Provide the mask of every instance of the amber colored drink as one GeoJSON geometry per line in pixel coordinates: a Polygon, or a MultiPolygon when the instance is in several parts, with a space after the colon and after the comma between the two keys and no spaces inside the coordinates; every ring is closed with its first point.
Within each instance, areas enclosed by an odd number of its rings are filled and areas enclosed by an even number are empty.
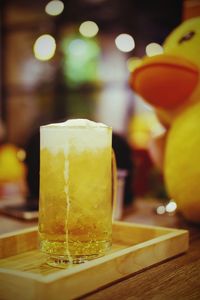
{"type": "Polygon", "coordinates": [[[78,263],[104,255],[110,249],[112,238],[112,209],[111,205],[112,189],[111,158],[112,149],[111,145],[112,135],[112,129],[103,124],[92,122],[88,120],[80,119],[75,119],[62,123],[52,124],[41,127],[40,174],[39,228],[40,247],[41,251],[49,255],[49,264],[63,266],[69,262],[78,263]]]}

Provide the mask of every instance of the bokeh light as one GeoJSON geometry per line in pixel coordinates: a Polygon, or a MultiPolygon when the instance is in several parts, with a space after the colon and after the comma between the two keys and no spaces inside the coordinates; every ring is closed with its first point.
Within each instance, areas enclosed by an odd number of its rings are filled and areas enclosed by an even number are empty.
{"type": "Polygon", "coordinates": [[[75,56],[82,56],[87,54],[87,44],[84,40],[80,39],[77,38],[77,39],[72,40],[69,45],[69,49],[68,47],[69,52],[73,54],[75,56]]]}
{"type": "Polygon", "coordinates": [[[133,37],[131,35],[124,33],[119,35],[118,35],[115,40],[116,47],[121,51],[124,52],[128,52],[132,51],[135,47],[135,43],[133,37]]]}
{"type": "Polygon", "coordinates": [[[163,53],[163,48],[160,44],[156,43],[151,43],[147,45],[146,48],[146,52],[147,56],[153,56],[158,55],[163,53]]]}
{"type": "Polygon", "coordinates": [[[79,31],[83,36],[88,37],[92,37],[96,36],[99,30],[99,29],[96,23],[92,21],[86,21],[82,23],[79,28],[79,31]]]}
{"type": "Polygon", "coordinates": [[[166,206],[166,212],[171,213],[175,212],[176,208],[177,210],[177,206],[176,202],[172,201],[170,201],[166,206]]]}
{"type": "Polygon", "coordinates": [[[37,59],[44,61],[51,59],[54,56],[56,48],[56,44],[55,40],[52,36],[48,34],[45,34],[41,36],[35,41],[33,48],[34,54],[37,59]]]}
{"type": "Polygon", "coordinates": [[[46,6],[45,7],[45,12],[50,15],[52,16],[56,16],[62,13],[64,9],[64,3],[62,1],[58,0],[53,0],[49,2],[48,2],[46,6]]]}
{"type": "Polygon", "coordinates": [[[86,83],[96,82],[98,75],[97,76],[98,70],[98,60],[100,49],[96,40],[94,39],[82,38],[78,35],[76,36],[66,37],[62,42],[62,49],[64,57],[63,63],[62,65],[65,78],[66,82],[70,87],[74,87],[86,83]]]}
{"type": "Polygon", "coordinates": [[[160,215],[164,214],[166,211],[166,209],[164,205],[160,205],[162,206],[158,206],[156,210],[157,214],[160,215]]]}

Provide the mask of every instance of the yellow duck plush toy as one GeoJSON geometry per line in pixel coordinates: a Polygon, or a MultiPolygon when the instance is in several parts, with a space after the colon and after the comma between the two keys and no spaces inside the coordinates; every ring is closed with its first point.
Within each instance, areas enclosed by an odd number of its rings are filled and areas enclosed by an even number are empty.
{"type": "Polygon", "coordinates": [[[164,54],[144,58],[141,63],[131,74],[131,85],[134,91],[139,94],[150,104],[154,107],[160,120],[168,128],[165,149],[163,170],[167,189],[170,196],[177,202],[178,208],[187,219],[194,222],[200,222],[200,16],[184,22],[169,35],[163,45],[164,50],[164,54]]]}

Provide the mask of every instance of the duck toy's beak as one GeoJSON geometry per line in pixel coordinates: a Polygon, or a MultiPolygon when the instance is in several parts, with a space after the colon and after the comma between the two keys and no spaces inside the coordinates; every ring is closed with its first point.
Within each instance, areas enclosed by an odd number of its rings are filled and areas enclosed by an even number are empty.
{"type": "Polygon", "coordinates": [[[145,57],[142,62],[131,74],[130,80],[130,84],[132,88],[136,93],[140,95],[150,104],[159,109],[172,110],[177,108],[183,104],[187,101],[197,85],[199,78],[199,71],[197,67],[188,60],[184,58],[176,56],[170,55],[163,54],[150,57],[145,57]]]}

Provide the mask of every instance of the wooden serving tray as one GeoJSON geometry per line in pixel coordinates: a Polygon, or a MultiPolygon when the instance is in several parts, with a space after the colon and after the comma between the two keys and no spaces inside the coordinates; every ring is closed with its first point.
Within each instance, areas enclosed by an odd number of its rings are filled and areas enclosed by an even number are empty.
{"type": "Polygon", "coordinates": [[[111,250],[106,256],[78,265],[69,266],[67,269],[59,269],[48,266],[45,262],[46,257],[37,248],[38,244],[37,239],[37,229],[36,227],[0,236],[0,299],[41,300],[63,300],[76,298],[93,291],[98,288],[157,263],[184,252],[188,249],[188,231],[159,227],[150,226],[121,222],[115,222],[113,225],[113,245],[111,250]]]}

